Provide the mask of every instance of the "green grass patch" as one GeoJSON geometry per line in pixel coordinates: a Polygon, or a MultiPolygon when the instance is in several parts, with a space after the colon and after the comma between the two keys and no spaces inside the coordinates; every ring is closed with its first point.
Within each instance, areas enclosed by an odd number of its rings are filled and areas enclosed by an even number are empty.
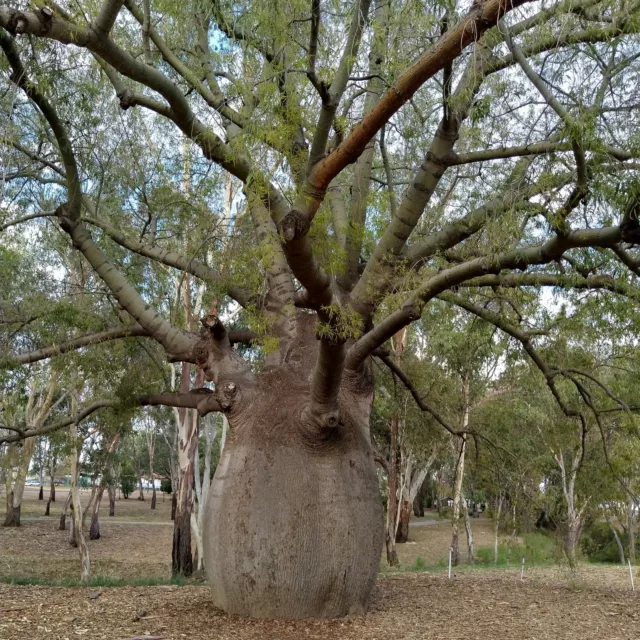
{"type": "MultiPolygon", "coordinates": [[[[526,567],[537,566],[547,566],[558,563],[562,558],[562,552],[554,539],[541,533],[533,532],[522,535],[517,544],[511,546],[509,566],[519,566],[524,558],[526,567]]],[[[495,562],[494,547],[484,547],[476,549],[476,561],[477,565],[507,567],[509,556],[509,545],[500,543],[498,550],[498,563],[495,562]]]]}
{"type": "Polygon", "coordinates": [[[122,579],[105,576],[96,576],[90,579],[89,583],[84,583],[77,579],[72,578],[46,579],[30,576],[0,577],[0,583],[4,584],[24,586],[44,586],[67,587],[113,587],[134,586],[138,587],[147,586],[158,586],[173,585],[182,586],[186,584],[196,584],[200,582],[196,580],[187,580],[182,576],[178,576],[170,578],[154,578],[122,579]]]}

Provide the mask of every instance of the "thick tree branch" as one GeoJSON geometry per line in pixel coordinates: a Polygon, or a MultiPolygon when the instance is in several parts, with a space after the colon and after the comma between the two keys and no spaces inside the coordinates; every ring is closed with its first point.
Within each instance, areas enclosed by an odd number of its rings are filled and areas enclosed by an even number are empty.
{"type": "Polygon", "coordinates": [[[356,161],[368,143],[388,120],[407,102],[422,85],[457,57],[468,45],[477,40],[486,30],[495,25],[498,19],[516,6],[523,4],[529,0],[506,1],[502,0],[485,0],[474,4],[469,13],[443,36],[413,65],[403,73],[372,110],[352,131],[342,144],[323,160],[315,165],[309,177],[308,185],[300,197],[301,209],[305,218],[310,222],[317,210],[331,181],[347,166],[356,161]]]}
{"type": "MultiPolygon", "coordinates": [[[[446,159],[449,166],[457,166],[465,164],[532,155],[538,155],[569,151],[573,151],[571,142],[554,142],[548,140],[540,142],[519,146],[495,148],[460,154],[453,154],[446,159]]],[[[609,146],[594,145],[593,152],[608,156],[620,161],[630,160],[635,157],[633,153],[624,150],[609,146]]],[[[584,150],[590,150],[589,145],[585,143],[584,150]]]]}
{"type": "Polygon", "coordinates": [[[10,366],[17,364],[27,364],[43,360],[86,347],[109,341],[130,337],[147,337],[150,335],[147,330],[138,325],[116,328],[79,337],[56,345],[52,345],[26,353],[18,354],[8,359],[5,365],[10,366]]]}
{"type": "Polygon", "coordinates": [[[560,258],[565,251],[572,248],[592,246],[610,247],[620,242],[622,233],[619,227],[606,227],[602,228],[575,231],[563,236],[558,236],[540,245],[511,251],[493,257],[484,256],[446,269],[431,277],[404,302],[401,308],[391,314],[374,328],[359,339],[349,350],[346,366],[350,369],[357,369],[366,358],[403,327],[418,319],[425,304],[436,296],[473,278],[493,273],[498,274],[505,269],[516,269],[523,270],[533,264],[547,264],[560,258]]]}
{"type": "Polygon", "coordinates": [[[223,286],[226,293],[244,307],[249,306],[252,301],[247,292],[238,287],[225,285],[224,278],[207,265],[194,258],[189,258],[173,251],[163,249],[160,247],[147,245],[137,240],[129,238],[107,222],[95,217],[95,209],[90,201],[85,196],[84,201],[93,217],[83,217],[82,220],[101,229],[113,240],[122,247],[158,262],[195,276],[215,286],[223,286]]]}
{"type": "Polygon", "coordinates": [[[116,409],[125,407],[146,406],[166,406],[199,409],[204,408],[206,402],[207,411],[220,411],[224,409],[212,399],[213,393],[208,388],[185,393],[167,393],[149,394],[136,396],[130,400],[99,400],[88,405],[74,415],[49,424],[36,427],[26,427],[22,429],[0,425],[0,429],[5,429],[13,431],[15,435],[4,436],[0,435],[0,444],[15,442],[28,438],[46,435],[60,430],[73,424],[78,424],[84,420],[96,411],[105,408],[112,408],[116,409]]]}
{"type": "Polygon", "coordinates": [[[101,7],[98,15],[92,24],[92,29],[103,36],[107,36],[111,30],[124,3],[123,0],[104,0],[101,7]]]}

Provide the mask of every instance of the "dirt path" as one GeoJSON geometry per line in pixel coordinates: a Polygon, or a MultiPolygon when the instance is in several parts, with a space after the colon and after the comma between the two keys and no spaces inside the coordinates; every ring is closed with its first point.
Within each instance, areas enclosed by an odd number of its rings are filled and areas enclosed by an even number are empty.
{"type": "Polygon", "coordinates": [[[449,581],[443,574],[415,574],[379,580],[375,599],[370,613],[364,617],[327,622],[310,621],[284,622],[249,620],[227,615],[213,608],[209,601],[207,587],[137,587],[96,589],[0,586],[0,637],[4,640],[58,640],[83,637],[95,640],[113,640],[152,635],[167,639],[266,640],[380,640],[385,638],[459,640],[633,640],[640,637],[640,594],[619,589],[571,586],[541,574],[521,583],[517,572],[492,571],[466,574],[449,581]]]}

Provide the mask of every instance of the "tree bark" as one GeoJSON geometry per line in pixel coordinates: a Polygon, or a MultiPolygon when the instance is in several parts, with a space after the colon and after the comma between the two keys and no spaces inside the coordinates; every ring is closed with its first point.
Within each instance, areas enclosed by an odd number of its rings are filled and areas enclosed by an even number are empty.
{"type": "Polygon", "coordinates": [[[459,545],[459,537],[460,515],[462,507],[462,488],[467,440],[466,436],[461,437],[461,443],[456,466],[454,486],[452,525],[452,540],[451,544],[452,556],[452,566],[457,566],[460,560],[459,545]]]}
{"type": "Polygon", "coordinates": [[[115,514],[115,510],[116,492],[115,488],[110,484],[108,488],[109,506],[109,516],[114,518],[115,514]]]}
{"type": "Polygon", "coordinates": [[[95,540],[100,538],[99,510],[104,492],[106,481],[103,473],[97,492],[97,494],[93,503],[92,513],[90,525],[89,536],[90,540],[95,540]]]}
{"type": "Polygon", "coordinates": [[[497,566],[499,557],[499,532],[500,520],[503,502],[503,495],[501,492],[496,499],[496,511],[494,517],[494,562],[497,566]]]}
{"type": "Polygon", "coordinates": [[[207,503],[204,545],[206,573],[212,590],[213,604],[231,613],[255,617],[282,618],[334,617],[365,612],[377,577],[384,538],[383,513],[368,425],[373,395],[373,376],[369,362],[362,371],[344,373],[339,400],[340,421],[327,433],[305,409],[310,403],[311,392],[309,380],[317,351],[313,317],[302,318],[295,341],[289,347],[283,365],[261,372],[253,382],[240,383],[237,394],[250,394],[250,402],[233,404],[228,412],[230,429],[221,459],[215,471],[207,503]],[[274,389],[288,390],[274,403],[274,389]]]}
{"type": "Polygon", "coordinates": [[[56,502],[55,476],[55,471],[57,464],[57,457],[53,456],[50,468],[50,483],[49,502],[56,502]]]}
{"type": "Polygon", "coordinates": [[[59,530],[64,531],[66,528],[66,517],[69,507],[71,500],[71,492],[70,490],[66,500],[60,517],[59,526],[59,530]]]}
{"type": "Polygon", "coordinates": [[[90,577],[90,564],[88,548],[82,527],[83,519],[82,508],[79,495],[78,478],[79,473],[78,465],[79,461],[77,425],[73,423],[70,430],[70,437],[73,448],[71,459],[71,476],[72,480],[71,495],[71,499],[73,510],[73,523],[72,534],[76,544],[74,546],[78,547],[81,564],[81,581],[84,583],[88,582],[90,577]]]}
{"type": "Polygon", "coordinates": [[[145,501],[142,476],[142,469],[139,458],[137,458],[136,463],[136,467],[138,478],[139,495],[138,498],[139,501],[145,501]]]}
{"type": "Polygon", "coordinates": [[[627,505],[627,518],[628,546],[628,557],[632,563],[635,563],[636,556],[635,545],[635,524],[634,520],[635,504],[633,498],[629,495],[627,505]]]}
{"type": "Polygon", "coordinates": [[[39,495],[38,500],[41,501],[44,499],[44,489],[43,485],[40,485],[39,491],[39,495]]]}
{"type": "Polygon", "coordinates": [[[155,442],[155,432],[149,428],[149,423],[147,423],[147,428],[146,432],[147,444],[149,459],[149,473],[152,486],[152,496],[150,508],[154,511],[156,508],[156,499],[157,501],[154,473],[154,464],[155,442]]]}
{"type": "Polygon", "coordinates": [[[92,489],[90,498],[87,504],[82,513],[82,526],[84,530],[86,523],[86,519],[89,513],[92,509],[98,488],[96,484],[97,477],[100,470],[96,468],[91,479],[91,485],[92,489]]]}
{"type": "MultiPolygon", "coordinates": [[[[180,474],[176,499],[172,553],[172,574],[189,576],[193,571],[193,559],[191,545],[191,514],[193,503],[194,462],[196,449],[198,445],[198,420],[196,411],[183,409],[180,413],[178,455],[180,474]]],[[[190,383],[189,376],[190,367],[188,363],[183,363],[181,381],[181,390],[187,390],[190,383]]],[[[202,379],[199,371],[197,378],[202,379]]]]}
{"type": "Polygon", "coordinates": [[[475,560],[475,551],[473,535],[470,516],[469,515],[468,505],[464,495],[461,495],[461,503],[464,515],[464,521],[467,540],[468,560],[468,564],[474,564],[475,560]]]}
{"type": "Polygon", "coordinates": [[[582,525],[581,522],[580,517],[576,515],[570,515],[567,524],[567,530],[565,538],[565,551],[570,568],[575,568],[577,563],[577,547],[582,525]]]}
{"type": "Polygon", "coordinates": [[[46,507],[44,515],[49,517],[50,513],[50,506],[52,502],[55,502],[55,480],[56,456],[52,454],[52,457],[49,468],[50,474],[50,487],[49,496],[46,507]]]}
{"type": "MultiPolygon", "coordinates": [[[[20,516],[21,514],[21,506],[25,487],[26,479],[36,443],[37,438],[27,438],[23,443],[20,458],[20,462],[14,483],[12,488],[7,491],[7,510],[3,526],[8,527],[17,527],[21,526],[20,516]]],[[[8,486],[10,486],[10,480],[11,470],[9,470],[9,481],[8,486]]]]}
{"type": "Polygon", "coordinates": [[[408,541],[409,533],[409,527],[412,509],[412,502],[403,499],[400,504],[399,508],[400,510],[399,514],[398,527],[396,533],[396,543],[405,543],[408,541]]]}
{"type": "MultiPolygon", "coordinates": [[[[452,523],[452,540],[451,544],[452,560],[452,566],[458,566],[460,557],[459,548],[459,527],[460,513],[464,506],[462,489],[464,474],[465,458],[467,442],[467,436],[465,433],[461,438],[461,442],[457,460],[455,472],[452,523]]],[[[468,427],[469,413],[469,378],[466,373],[462,378],[462,429],[463,431],[468,427]]]]}
{"type": "Polygon", "coordinates": [[[390,428],[391,434],[388,479],[388,488],[387,513],[385,539],[386,555],[389,566],[397,566],[399,563],[395,546],[396,540],[396,521],[398,505],[397,494],[397,445],[399,425],[399,420],[398,416],[394,414],[391,419],[390,428]]]}

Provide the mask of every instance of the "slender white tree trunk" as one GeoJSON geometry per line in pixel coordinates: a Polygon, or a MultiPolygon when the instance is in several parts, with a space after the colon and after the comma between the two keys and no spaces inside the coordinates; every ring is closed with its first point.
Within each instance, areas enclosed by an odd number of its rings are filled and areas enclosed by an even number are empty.
{"type": "Polygon", "coordinates": [[[75,538],[79,552],[81,564],[81,581],[87,583],[90,578],[90,561],[88,548],[84,534],[82,524],[82,508],[79,493],[78,481],[79,473],[78,465],[79,459],[77,426],[74,422],[71,427],[70,432],[70,436],[72,444],[71,469],[72,484],[71,491],[71,498],[73,506],[73,513],[75,534],[75,538]]]}
{"type": "Polygon", "coordinates": [[[494,563],[498,565],[499,551],[499,532],[500,520],[503,502],[503,495],[504,494],[500,493],[496,501],[497,502],[495,514],[494,519],[494,563]]]}
{"type": "MultiPolygon", "coordinates": [[[[452,540],[451,544],[452,566],[458,566],[460,557],[459,550],[459,537],[460,515],[463,504],[462,490],[464,474],[465,458],[467,442],[467,436],[465,433],[461,438],[460,448],[459,448],[455,472],[452,524],[452,540]]],[[[469,378],[465,374],[462,379],[462,393],[463,397],[462,418],[461,422],[463,431],[467,429],[469,418],[469,378]]]]}
{"type": "Polygon", "coordinates": [[[628,542],[628,557],[632,563],[635,563],[636,556],[635,549],[635,520],[634,516],[635,512],[635,503],[631,496],[629,496],[627,504],[627,520],[628,542]]]}
{"type": "Polygon", "coordinates": [[[469,515],[469,511],[467,502],[463,494],[461,494],[461,503],[463,511],[466,535],[467,539],[468,561],[472,565],[475,561],[475,551],[472,527],[471,524],[471,519],[469,515]]]}

